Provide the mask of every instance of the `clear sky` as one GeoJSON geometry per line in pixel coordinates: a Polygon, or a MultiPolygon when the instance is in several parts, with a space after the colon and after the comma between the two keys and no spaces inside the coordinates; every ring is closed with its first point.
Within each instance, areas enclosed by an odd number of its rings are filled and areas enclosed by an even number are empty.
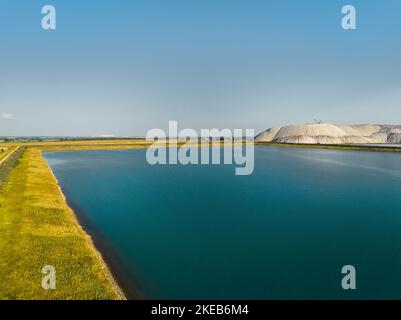
{"type": "Polygon", "coordinates": [[[313,122],[314,118],[333,123],[401,123],[401,1],[397,0],[291,0],[125,0],[59,0],[0,0],[0,135],[145,135],[150,128],[167,128],[168,120],[177,120],[180,128],[254,128],[257,132],[272,126],[313,122]],[[41,7],[46,4],[55,5],[57,12],[57,31],[44,31],[41,27],[41,7]],[[341,7],[346,4],[355,5],[357,12],[357,30],[344,31],[341,27],[341,7]]]}

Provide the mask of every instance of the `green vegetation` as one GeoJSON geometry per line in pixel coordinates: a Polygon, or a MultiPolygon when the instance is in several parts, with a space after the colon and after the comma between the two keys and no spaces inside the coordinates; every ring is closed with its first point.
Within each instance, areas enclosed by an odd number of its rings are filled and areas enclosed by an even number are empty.
{"type": "Polygon", "coordinates": [[[0,195],[0,299],[119,299],[124,298],[114,281],[99,254],[94,247],[90,238],[82,229],[64,200],[57,183],[51,171],[42,157],[40,149],[34,148],[27,148],[19,162],[9,176],[7,183],[3,186],[0,195]],[[40,272],[45,265],[53,265],[56,270],[56,290],[44,290],[41,285],[42,278],[46,276],[40,272]]]}
{"type": "Polygon", "coordinates": [[[16,151],[15,148],[11,148],[7,154],[2,157],[0,152],[0,189],[6,182],[9,175],[12,170],[16,165],[24,150],[24,148],[20,148],[16,151]]]}
{"type": "Polygon", "coordinates": [[[14,146],[6,146],[0,145],[0,164],[2,160],[7,157],[7,155],[11,153],[15,148],[14,146]]]}
{"type": "Polygon", "coordinates": [[[401,152],[401,147],[379,146],[372,146],[350,145],[336,145],[302,144],[279,143],[271,142],[255,142],[255,146],[262,146],[285,147],[300,148],[323,149],[346,150],[366,151],[381,152],[401,152]]]}

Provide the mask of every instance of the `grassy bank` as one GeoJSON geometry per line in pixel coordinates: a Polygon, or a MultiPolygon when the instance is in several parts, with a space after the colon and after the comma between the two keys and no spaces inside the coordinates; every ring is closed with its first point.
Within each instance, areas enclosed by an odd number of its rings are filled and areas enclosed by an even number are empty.
{"type": "Polygon", "coordinates": [[[81,141],[55,141],[24,143],[18,144],[19,149],[5,159],[18,145],[3,143],[0,147],[7,148],[7,152],[2,152],[1,159],[5,160],[0,166],[0,299],[121,299],[125,298],[113,278],[99,253],[94,246],[90,238],[80,226],[74,214],[67,204],[51,170],[42,156],[42,151],[92,150],[115,150],[143,148],[152,144],[142,140],[116,140],[108,141],[83,140],[81,141]],[[44,290],[40,284],[44,276],[41,271],[45,265],[53,265],[56,270],[56,290],[44,290]]]}
{"type": "Polygon", "coordinates": [[[42,157],[40,149],[36,148],[27,148],[19,162],[9,175],[8,180],[0,192],[0,299],[118,299],[123,298],[90,239],[78,224],[72,212],[66,204],[51,171],[42,157]],[[44,290],[40,284],[44,275],[41,271],[44,265],[53,265],[56,270],[56,290],[44,290]]]}

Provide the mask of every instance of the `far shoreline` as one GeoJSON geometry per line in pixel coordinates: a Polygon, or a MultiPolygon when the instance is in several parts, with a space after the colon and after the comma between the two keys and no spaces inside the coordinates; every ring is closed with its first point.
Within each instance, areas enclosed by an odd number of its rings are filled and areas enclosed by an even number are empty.
{"type": "Polygon", "coordinates": [[[299,148],[310,149],[325,149],[351,151],[379,152],[394,153],[401,153],[401,145],[395,145],[387,144],[383,145],[373,144],[372,145],[366,144],[309,144],[289,143],[271,142],[267,142],[255,141],[254,146],[275,147],[299,148]]]}

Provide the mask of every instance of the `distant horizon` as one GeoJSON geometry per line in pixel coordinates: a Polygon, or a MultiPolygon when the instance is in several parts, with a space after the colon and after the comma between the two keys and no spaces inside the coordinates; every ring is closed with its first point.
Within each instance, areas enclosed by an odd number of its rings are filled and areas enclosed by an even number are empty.
{"type": "Polygon", "coordinates": [[[168,120],[175,120],[187,128],[254,128],[256,133],[280,125],[308,123],[317,118],[329,123],[376,123],[401,123],[401,62],[401,42],[397,40],[401,30],[401,2],[393,0],[371,1],[352,0],[357,16],[356,30],[344,30],[341,25],[343,1],[246,0],[198,1],[190,2],[181,0],[117,1],[106,0],[94,5],[88,1],[50,1],[57,11],[57,29],[45,30],[41,27],[43,1],[13,0],[2,5],[0,20],[0,136],[90,136],[111,134],[117,136],[144,136],[152,128],[166,128],[168,120]]]}
{"type": "MultiPolygon", "coordinates": [[[[111,139],[146,139],[146,135],[141,136],[139,135],[126,136],[106,135],[19,135],[1,136],[0,134],[0,139],[9,138],[64,138],[77,139],[81,138],[92,139],[100,139],[104,140],[111,139]]],[[[345,125],[354,126],[366,125],[389,126],[401,126],[401,124],[371,123],[362,123],[344,124],[321,122],[323,123],[311,122],[312,123],[294,124],[283,125],[281,126],[276,126],[276,128],[291,126],[317,125],[331,124],[332,125],[345,125]]],[[[269,129],[274,127],[270,127],[260,131],[255,131],[255,136],[269,129]]],[[[221,129],[220,127],[215,129],[221,129]]]]}

